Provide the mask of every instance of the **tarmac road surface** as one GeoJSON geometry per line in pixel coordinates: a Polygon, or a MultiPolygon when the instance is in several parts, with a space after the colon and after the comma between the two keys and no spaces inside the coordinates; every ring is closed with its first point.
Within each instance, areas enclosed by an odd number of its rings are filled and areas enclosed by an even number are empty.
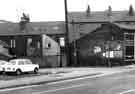
{"type": "Polygon", "coordinates": [[[133,69],[132,71],[126,72],[115,74],[100,77],[96,77],[90,78],[92,77],[87,77],[82,79],[76,80],[72,80],[57,82],[45,84],[29,86],[22,87],[18,87],[9,89],[6,89],[0,90],[0,94],[135,94],[135,72],[133,69]]]}

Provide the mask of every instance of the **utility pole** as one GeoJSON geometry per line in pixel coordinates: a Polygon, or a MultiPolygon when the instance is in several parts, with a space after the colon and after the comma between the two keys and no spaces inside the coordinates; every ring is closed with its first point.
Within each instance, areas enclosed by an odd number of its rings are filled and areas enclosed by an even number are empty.
{"type": "Polygon", "coordinates": [[[69,34],[68,21],[68,13],[67,4],[67,0],[64,0],[65,8],[65,27],[66,31],[65,36],[65,45],[66,43],[65,47],[66,51],[66,57],[67,63],[69,66],[70,59],[69,55],[70,56],[69,43],[69,34]]]}

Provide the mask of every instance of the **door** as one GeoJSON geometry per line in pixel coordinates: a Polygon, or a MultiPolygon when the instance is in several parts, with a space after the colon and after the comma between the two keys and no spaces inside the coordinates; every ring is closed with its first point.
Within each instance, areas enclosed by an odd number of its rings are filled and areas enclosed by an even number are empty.
{"type": "Polygon", "coordinates": [[[16,39],[16,49],[15,47],[16,51],[16,55],[19,57],[27,55],[26,54],[26,43],[25,36],[17,36],[16,39]]]}
{"type": "Polygon", "coordinates": [[[126,46],[125,49],[125,59],[129,61],[133,61],[134,59],[134,46],[126,46]]]}

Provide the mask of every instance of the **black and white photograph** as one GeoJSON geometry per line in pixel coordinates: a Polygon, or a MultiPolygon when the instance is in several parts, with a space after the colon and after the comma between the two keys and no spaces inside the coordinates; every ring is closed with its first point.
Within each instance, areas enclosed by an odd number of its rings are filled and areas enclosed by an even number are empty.
{"type": "Polygon", "coordinates": [[[135,0],[1,0],[0,11],[0,94],[135,94],[135,0]]]}

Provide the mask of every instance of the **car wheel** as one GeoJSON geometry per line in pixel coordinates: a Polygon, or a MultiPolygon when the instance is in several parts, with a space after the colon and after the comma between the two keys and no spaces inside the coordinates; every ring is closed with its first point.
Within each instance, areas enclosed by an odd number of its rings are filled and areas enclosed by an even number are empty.
{"type": "Polygon", "coordinates": [[[17,69],[16,71],[16,75],[20,75],[22,73],[20,69],[17,69]]]}
{"type": "Polygon", "coordinates": [[[38,72],[38,68],[35,68],[34,71],[35,74],[39,73],[38,72]]]}
{"type": "Polygon", "coordinates": [[[4,71],[1,73],[4,75],[7,73],[4,71]]]}

